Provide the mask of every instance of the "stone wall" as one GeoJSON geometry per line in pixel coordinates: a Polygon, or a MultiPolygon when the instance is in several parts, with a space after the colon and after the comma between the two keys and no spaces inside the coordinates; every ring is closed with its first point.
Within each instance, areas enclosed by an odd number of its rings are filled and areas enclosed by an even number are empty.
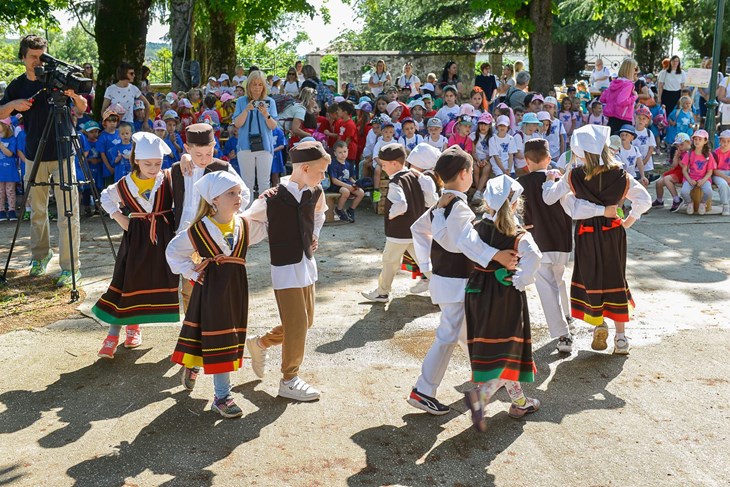
{"type": "MultiPolygon", "coordinates": [[[[383,51],[364,51],[362,52],[343,52],[337,53],[338,59],[338,86],[345,82],[350,82],[357,88],[362,90],[367,87],[362,82],[362,75],[374,66],[379,59],[384,60],[394,82],[402,73],[403,65],[409,60],[413,65],[413,73],[420,78],[422,83],[426,83],[426,75],[433,72],[439,79],[445,65],[449,61],[455,61],[459,69],[459,76],[465,90],[474,85],[474,69],[476,56],[473,52],[451,53],[383,51]]],[[[467,92],[461,96],[468,96],[467,92]]]]}

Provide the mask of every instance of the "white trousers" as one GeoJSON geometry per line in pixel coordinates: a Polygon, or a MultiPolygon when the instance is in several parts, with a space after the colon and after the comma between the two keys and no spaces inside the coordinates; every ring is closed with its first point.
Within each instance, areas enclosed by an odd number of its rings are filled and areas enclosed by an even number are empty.
{"type": "MultiPolygon", "coordinates": [[[[717,187],[720,197],[721,205],[730,205],[730,187],[726,181],[718,176],[713,176],[712,180],[717,187]]],[[[726,175],[730,175],[730,170],[721,171],[726,175]]]]}
{"type": "Polygon", "coordinates": [[[561,252],[545,252],[540,266],[536,274],[536,287],[545,315],[551,337],[556,338],[569,333],[569,328],[565,317],[570,315],[570,306],[565,282],[563,276],[570,254],[561,252]]]}
{"type": "Polygon", "coordinates": [[[465,310],[463,302],[440,304],[441,312],[439,325],[436,331],[435,338],[423,361],[421,373],[417,380],[415,387],[419,392],[428,396],[435,397],[439,386],[443,378],[455,347],[457,343],[464,349],[468,356],[465,310]]]}
{"type": "MultiPolygon", "coordinates": [[[[253,197],[254,189],[254,182],[258,181],[258,193],[259,195],[270,187],[271,171],[273,160],[273,154],[266,151],[261,151],[253,152],[249,150],[242,150],[237,153],[237,158],[243,181],[251,192],[253,197]]],[[[252,196],[249,206],[255,200],[252,196]]]]}

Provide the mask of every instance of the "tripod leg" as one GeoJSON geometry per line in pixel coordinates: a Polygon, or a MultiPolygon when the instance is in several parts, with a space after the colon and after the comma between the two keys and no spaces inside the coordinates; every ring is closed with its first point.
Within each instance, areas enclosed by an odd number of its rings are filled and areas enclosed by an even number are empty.
{"type": "MultiPolygon", "coordinates": [[[[36,179],[40,162],[45,149],[52,124],[52,115],[47,120],[33,161],[33,165],[25,188],[25,192],[26,202],[32,187],[41,184],[49,185],[47,180],[41,183],[36,183],[36,179]]],[[[21,223],[26,212],[24,204],[18,218],[5,265],[2,276],[0,278],[0,284],[5,284],[7,281],[7,274],[12,256],[17,240],[21,223]]]]}
{"type": "MultiPolygon", "coordinates": [[[[71,303],[79,300],[76,278],[76,267],[74,247],[74,218],[78,218],[78,210],[74,204],[74,197],[76,190],[74,178],[75,168],[71,148],[71,136],[73,129],[71,123],[70,112],[67,106],[54,106],[53,116],[55,117],[54,123],[58,161],[58,169],[59,179],[57,187],[60,189],[63,202],[63,208],[68,234],[68,252],[72,284],[71,295],[71,303]]],[[[62,238],[59,233],[59,246],[63,245],[62,238]]],[[[60,251],[62,260],[64,252],[60,251]]],[[[58,208],[58,196],[56,202],[58,208]]],[[[80,235],[76,237],[80,240],[80,235]]]]}

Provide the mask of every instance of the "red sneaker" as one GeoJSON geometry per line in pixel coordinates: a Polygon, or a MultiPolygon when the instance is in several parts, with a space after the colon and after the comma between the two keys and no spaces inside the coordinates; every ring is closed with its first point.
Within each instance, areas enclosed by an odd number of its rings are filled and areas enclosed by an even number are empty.
{"type": "Polygon", "coordinates": [[[119,337],[110,335],[106,337],[103,343],[102,347],[98,353],[98,356],[103,358],[114,359],[114,354],[118,345],[119,337]]]}
{"type": "Polygon", "coordinates": [[[138,324],[135,326],[126,326],[126,339],[124,343],[125,348],[131,349],[139,347],[142,344],[141,331],[138,324]]]}

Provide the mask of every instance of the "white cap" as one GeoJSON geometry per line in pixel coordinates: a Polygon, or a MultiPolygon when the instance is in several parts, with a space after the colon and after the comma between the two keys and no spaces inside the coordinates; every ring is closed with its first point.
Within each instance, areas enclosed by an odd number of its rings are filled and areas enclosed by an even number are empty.
{"type": "Polygon", "coordinates": [[[410,104],[407,106],[412,109],[418,106],[425,110],[426,109],[425,105],[423,101],[419,99],[414,99],[416,100],[412,100],[410,104]]]}
{"type": "Polygon", "coordinates": [[[441,154],[441,152],[436,148],[427,143],[421,143],[415,146],[407,157],[406,161],[417,168],[424,170],[432,170],[435,166],[437,161],[441,154]]]}
{"type": "Polygon", "coordinates": [[[393,115],[392,114],[397,108],[401,108],[401,104],[397,101],[392,101],[387,104],[386,110],[388,114],[389,115],[393,115]]]}
{"type": "Polygon", "coordinates": [[[166,155],[171,154],[171,149],[163,140],[152,133],[146,132],[137,132],[132,137],[135,147],[134,146],[135,159],[141,160],[144,159],[161,159],[166,155]]]}
{"type": "Polygon", "coordinates": [[[205,175],[194,184],[194,187],[205,201],[212,205],[213,199],[219,196],[235,186],[246,187],[243,181],[238,175],[225,171],[215,171],[205,175]]]}
{"type": "Polygon", "coordinates": [[[551,104],[557,107],[558,105],[558,101],[555,97],[549,96],[544,99],[543,104],[551,104]]]}
{"type": "Polygon", "coordinates": [[[620,150],[622,145],[620,136],[616,135],[612,135],[609,140],[610,140],[609,146],[612,150],[616,150],[616,151],[620,150]]]}
{"type": "Polygon", "coordinates": [[[545,111],[541,111],[537,113],[537,117],[539,121],[550,121],[553,119],[552,118],[549,112],[545,111]]]}
{"type": "Polygon", "coordinates": [[[425,90],[433,92],[435,91],[435,88],[433,84],[431,83],[426,83],[421,86],[421,90],[425,90]]]}
{"type": "Polygon", "coordinates": [[[509,127],[510,125],[510,121],[509,117],[504,115],[500,115],[499,117],[498,115],[496,122],[496,126],[500,126],[501,125],[509,127]]]}
{"type": "Polygon", "coordinates": [[[230,79],[228,75],[224,73],[222,74],[221,74],[217,81],[221,83],[224,81],[228,81],[230,79]]]}
{"type": "Polygon", "coordinates": [[[491,209],[495,211],[495,215],[490,215],[488,212],[483,215],[493,221],[496,216],[496,212],[501,208],[510,196],[510,193],[513,193],[509,203],[514,203],[521,195],[524,188],[519,182],[509,176],[503,174],[488,181],[485,191],[484,196],[486,203],[491,209]]]}
{"type": "Polygon", "coordinates": [[[730,138],[730,128],[729,130],[725,130],[723,131],[719,134],[719,138],[730,138]]]}
{"type": "Polygon", "coordinates": [[[611,129],[607,126],[589,124],[581,127],[575,130],[571,138],[571,149],[578,157],[585,158],[585,152],[599,155],[603,153],[604,148],[608,145],[611,133],[611,129]]]}
{"type": "Polygon", "coordinates": [[[280,80],[281,78],[276,75],[275,74],[272,78],[272,82],[276,82],[280,80]]]}
{"type": "Polygon", "coordinates": [[[337,96],[333,98],[336,103],[339,103],[346,100],[344,97],[340,96],[337,96]]]}
{"type": "Polygon", "coordinates": [[[337,84],[334,80],[330,79],[329,79],[324,83],[326,86],[335,87],[337,86],[337,84]]]}

